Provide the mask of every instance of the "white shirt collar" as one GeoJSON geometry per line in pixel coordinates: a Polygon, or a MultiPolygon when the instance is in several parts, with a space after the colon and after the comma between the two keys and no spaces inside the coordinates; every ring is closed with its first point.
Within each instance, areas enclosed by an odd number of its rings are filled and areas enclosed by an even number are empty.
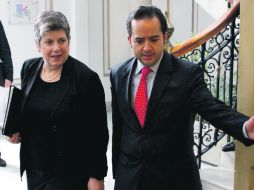
{"type": "MultiPolygon", "coordinates": [[[[163,53],[160,58],[154,65],[150,66],[150,69],[155,73],[157,73],[160,63],[164,54],[165,53],[163,53]]],[[[135,70],[135,75],[139,75],[137,74],[141,73],[141,71],[145,65],[139,60],[137,62],[136,72],[135,70]]]]}

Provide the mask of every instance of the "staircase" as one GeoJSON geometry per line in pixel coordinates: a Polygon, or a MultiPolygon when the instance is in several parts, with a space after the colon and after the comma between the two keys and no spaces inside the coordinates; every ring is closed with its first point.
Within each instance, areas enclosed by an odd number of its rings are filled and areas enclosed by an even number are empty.
{"type": "Polygon", "coordinates": [[[218,166],[211,166],[207,164],[203,163],[202,162],[202,166],[200,170],[200,174],[203,187],[203,190],[233,190],[234,188],[234,169],[235,155],[235,151],[227,152],[225,152],[221,151],[221,157],[220,162],[218,166]]]}
{"type": "MultiPolygon", "coordinates": [[[[231,8],[224,14],[213,24],[191,38],[179,44],[173,45],[171,52],[173,55],[200,65],[204,72],[204,77],[208,88],[216,98],[222,100],[233,109],[236,109],[237,91],[237,69],[239,49],[240,27],[240,1],[237,1],[233,7],[231,8]]],[[[235,152],[221,152],[222,145],[226,143],[220,144],[225,137],[225,133],[214,128],[210,123],[206,122],[203,118],[198,116],[197,119],[198,123],[194,125],[194,131],[193,135],[195,140],[194,146],[194,150],[200,170],[201,179],[203,186],[203,190],[234,190],[234,172],[235,152]],[[204,163],[201,164],[201,160],[216,166],[212,166],[204,163]]],[[[200,5],[206,3],[213,3],[209,0],[196,0],[194,1],[200,5]]],[[[213,8],[207,4],[208,12],[213,8]]]]}
{"type": "MultiPolygon", "coordinates": [[[[221,11],[219,15],[211,15],[215,18],[219,18],[216,22],[209,26],[204,30],[187,40],[170,48],[172,54],[183,59],[188,60],[201,66],[204,71],[204,78],[208,88],[216,98],[224,102],[233,109],[236,110],[237,94],[237,77],[240,31],[240,1],[236,1],[235,3],[225,14],[221,15],[225,10],[221,11]]],[[[194,152],[196,156],[198,165],[200,169],[201,180],[203,185],[203,190],[234,190],[234,172],[235,152],[222,152],[222,145],[227,143],[220,144],[225,137],[225,133],[213,127],[209,122],[205,121],[202,117],[197,115],[195,124],[194,125],[194,152]],[[201,160],[207,163],[212,163],[213,166],[203,163],[201,165],[201,160]]],[[[210,13],[213,7],[216,13],[218,13],[218,6],[212,6],[212,3],[216,3],[217,1],[206,0],[194,0],[197,4],[205,9],[210,13]]],[[[226,7],[226,1],[218,1],[220,3],[224,3],[223,7],[226,7]]]]}

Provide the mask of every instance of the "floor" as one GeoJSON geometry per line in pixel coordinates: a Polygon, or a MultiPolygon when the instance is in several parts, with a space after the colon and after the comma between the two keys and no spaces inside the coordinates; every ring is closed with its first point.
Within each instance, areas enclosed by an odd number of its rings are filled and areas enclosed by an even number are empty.
{"type": "MultiPolygon", "coordinates": [[[[7,163],[7,167],[0,167],[0,190],[26,190],[26,181],[25,174],[21,182],[21,179],[19,173],[19,149],[20,145],[18,144],[12,144],[7,141],[4,136],[0,135],[0,149],[2,156],[1,156],[7,163]]],[[[112,131],[111,112],[108,112],[108,125],[110,137],[108,148],[107,156],[108,160],[108,166],[109,168],[107,177],[104,179],[105,183],[105,190],[113,190],[114,181],[112,178],[111,156],[111,137],[112,131]]]]}
{"type": "Polygon", "coordinates": [[[12,144],[7,141],[1,134],[0,137],[0,150],[2,155],[1,156],[7,163],[7,167],[0,167],[0,178],[1,180],[0,185],[0,189],[3,190],[25,190],[26,188],[26,180],[24,177],[21,182],[21,179],[19,173],[19,149],[20,145],[18,144],[12,144]]]}

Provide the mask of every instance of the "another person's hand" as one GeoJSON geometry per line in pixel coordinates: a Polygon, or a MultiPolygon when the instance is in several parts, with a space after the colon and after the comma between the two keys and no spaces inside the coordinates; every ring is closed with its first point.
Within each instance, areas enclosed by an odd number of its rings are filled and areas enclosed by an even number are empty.
{"type": "Polygon", "coordinates": [[[15,144],[20,143],[21,139],[20,137],[20,133],[15,133],[13,134],[9,137],[7,137],[7,140],[10,142],[15,144]]]}
{"type": "Polygon", "coordinates": [[[254,140],[254,116],[252,116],[248,121],[247,119],[246,126],[246,131],[249,138],[249,139],[254,140]]]}
{"type": "Polygon", "coordinates": [[[104,180],[98,180],[95,178],[93,178],[91,177],[88,182],[88,190],[104,190],[104,180]]]}
{"type": "Polygon", "coordinates": [[[6,79],[5,80],[4,87],[10,87],[10,86],[12,82],[10,80],[6,79]]]}

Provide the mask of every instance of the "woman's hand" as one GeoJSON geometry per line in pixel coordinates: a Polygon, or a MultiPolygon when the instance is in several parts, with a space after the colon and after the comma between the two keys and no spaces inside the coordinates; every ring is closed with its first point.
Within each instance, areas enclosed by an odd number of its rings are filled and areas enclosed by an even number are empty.
{"type": "Polygon", "coordinates": [[[88,182],[88,190],[104,190],[104,180],[98,180],[95,178],[93,178],[91,177],[88,182]]]}
{"type": "Polygon", "coordinates": [[[8,141],[15,144],[20,143],[21,139],[20,137],[20,133],[18,132],[19,133],[15,133],[8,137],[7,138],[8,141]]]}

